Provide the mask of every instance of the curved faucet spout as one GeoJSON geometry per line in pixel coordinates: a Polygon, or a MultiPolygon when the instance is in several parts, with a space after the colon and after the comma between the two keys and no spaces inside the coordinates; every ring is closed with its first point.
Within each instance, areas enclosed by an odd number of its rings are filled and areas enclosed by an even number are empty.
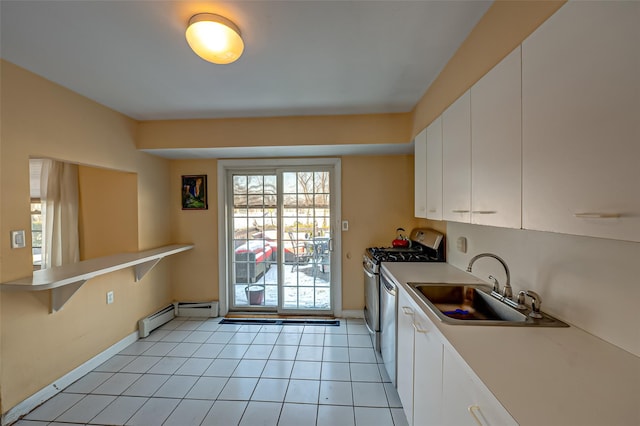
{"type": "Polygon", "coordinates": [[[469,263],[467,268],[467,272],[472,272],[472,267],[476,260],[485,257],[490,257],[495,259],[501,263],[505,270],[506,276],[506,283],[503,289],[502,295],[504,298],[511,299],[513,295],[512,292],[512,288],[510,284],[510,272],[508,267],[505,261],[500,257],[494,254],[490,253],[480,253],[472,258],[469,263]]]}

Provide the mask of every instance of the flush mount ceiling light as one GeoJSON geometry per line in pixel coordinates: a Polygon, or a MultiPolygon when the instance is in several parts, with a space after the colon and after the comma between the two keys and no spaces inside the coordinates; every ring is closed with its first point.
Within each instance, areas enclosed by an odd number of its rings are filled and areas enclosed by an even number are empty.
{"type": "Polygon", "coordinates": [[[210,62],[218,64],[228,64],[237,60],[243,52],[244,48],[244,43],[241,37],[239,28],[231,21],[219,15],[208,13],[201,13],[191,17],[186,32],[186,38],[189,45],[194,52],[203,59],[210,62]]]}

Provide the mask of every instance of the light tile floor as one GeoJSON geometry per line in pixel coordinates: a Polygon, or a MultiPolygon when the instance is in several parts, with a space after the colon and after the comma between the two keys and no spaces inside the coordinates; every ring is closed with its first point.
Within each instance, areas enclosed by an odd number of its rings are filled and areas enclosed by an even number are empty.
{"type": "Polygon", "coordinates": [[[78,424],[159,426],[164,425],[188,426],[192,425],[249,426],[259,425],[304,426],[403,426],[407,424],[396,390],[390,382],[379,356],[373,349],[363,320],[341,320],[340,326],[219,325],[220,319],[177,318],[122,351],[17,422],[16,426],[50,426],[78,424]]]}

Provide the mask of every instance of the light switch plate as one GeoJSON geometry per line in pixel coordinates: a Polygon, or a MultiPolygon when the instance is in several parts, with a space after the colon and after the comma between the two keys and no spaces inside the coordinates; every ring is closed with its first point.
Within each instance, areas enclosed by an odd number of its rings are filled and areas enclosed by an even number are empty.
{"type": "Polygon", "coordinates": [[[346,221],[342,221],[342,231],[348,231],[349,229],[349,222],[345,220],[346,221]]]}
{"type": "Polygon", "coordinates": [[[15,231],[11,231],[11,247],[15,249],[16,248],[24,248],[26,244],[25,239],[25,231],[23,230],[19,230],[15,231]]]}

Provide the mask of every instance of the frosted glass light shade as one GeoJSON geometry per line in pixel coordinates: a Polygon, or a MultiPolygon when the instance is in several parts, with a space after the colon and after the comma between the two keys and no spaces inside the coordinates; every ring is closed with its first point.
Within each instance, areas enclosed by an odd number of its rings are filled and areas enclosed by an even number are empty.
{"type": "Polygon", "coordinates": [[[203,59],[210,62],[218,64],[228,64],[234,62],[242,55],[244,48],[244,43],[241,37],[239,28],[231,21],[219,15],[207,13],[194,15],[190,20],[186,32],[186,38],[189,45],[194,52],[203,59]]]}

